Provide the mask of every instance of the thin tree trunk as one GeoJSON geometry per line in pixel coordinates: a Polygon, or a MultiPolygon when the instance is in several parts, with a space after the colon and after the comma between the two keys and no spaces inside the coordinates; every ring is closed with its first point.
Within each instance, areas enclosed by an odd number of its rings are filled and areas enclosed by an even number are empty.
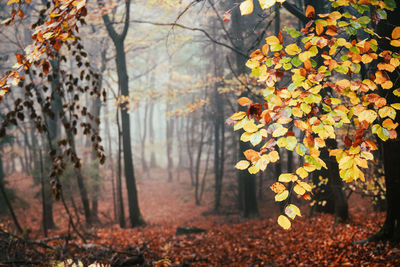
{"type": "Polygon", "coordinates": [[[19,223],[12,206],[6,193],[4,183],[4,178],[5,176],[3,171],[2,156],[1,154],[0,156],[0,190],[3,198],[7,206],[14,223],[16,227],[20,234],[23,234],[23,230],[19,223]]]}

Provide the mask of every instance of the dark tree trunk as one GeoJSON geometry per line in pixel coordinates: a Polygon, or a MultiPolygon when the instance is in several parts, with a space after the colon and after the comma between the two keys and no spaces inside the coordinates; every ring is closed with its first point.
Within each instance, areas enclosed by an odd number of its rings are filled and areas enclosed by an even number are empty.
{"type": "MultiPolygon", "coordinates": [[[[134,173],[134,167],[132,157],[131,135],[130,130],[130,119],[128,111],[126,108],[126,103],[120,106],[121,110],[122,138],[124,157],[124,165],[126,184],[128,195],[129,216],[131,225],[133,227],[141,225],[145,223],[140,212],[138,198],[138,194],[136,186],[136,181],[134,173]]],[[[108,33],[115,46],[116,52],[115,64],[116,64],[118,79],[118,83],[122,96],[129,97],[129,78],[127,73],[126,56],[124,48],[124,42],[129,28],[130,20],[130,5],[131,1],[127,0],[125,3],[125,19],[122,33],[118,34],[113,27],[113,23],[109,18],[108,14],[104,14],[102,17],[108,33]]],[[[98,3],[102,8],[105,5],[99,0],[98,3]]]]}
{"type": "Polygon", "coordinates": [[[2,196],[3,199],[9,211],[15,225],[19,233],[22,234],[23,232],[22,228],[19,223],[12,206],[10,202],[5,189],[4,180],[5,174],[4,176],[3,168],[2,157],[0,154],[0,189],[2,196]]]}
{"type": "Polygon", "coordinates": [[[121,165],[122,159],[121,155],[122,153],[122,141],[121,143],[122,136],[119,117],[120,112],[118,110],[116,115],[117,117],[118,137],[118,149],[117,154],[118,152],[118,159],[117,157],[118,163],[117,184],[117,196],[118,202],[117,200],[118,206],[118,220],[121,228],[125,228],[126,227],[124,205],[122,191],[122,163],[121,165]]]}
{"type": "MultiPolygon", "coordinates": [[[[246,218],[254,217],[258,216],[257,194],[256,189],[256,176],[248,172],[248,170],[238,170],[239,188],[239,207],[242,207],[243,213],[246,218]]],[[[236,45],[240,50],[244,51],[245,45],[244,46],[243,34],[245,27],[243,18],[240,13],[240,9],[235,9],[232,13],[232,31],[236,40],[236,45]]],[[[245,72],[245,63],[247,60],[247,58],[239,54],[235,54],[236,60],[237,74],[241,74],[245,72]]],[[[240,135],[239,136],[239,160],[245,159],[243,152],[251,148],[249,143],[240,141],[240,135]]],[[[243,93],[240,97],[247,96],[247,93],[243,93]]],[[[240,131],[241,134],[244,131],[240,131]]],[[[240,106],[239,108],[243,110],[240,106]]]]}
{"type": "MultiPolygon", "coordinates": [[[[397,127],[397,139],[393,140],[389,140],[383,143],[383,154],[386,189],[387,211],[385,222],[380,231],[375,235],[369,239],[373,241],[378,240],[388,240],[399,243],[400,241],[400,161],[399,153],[400,149],[400,142],[399,138],[400,134],[400,127],[397,127]]],[[[388,11],[387,21],[381,20],[377,27],[377,33],[381,36],[390,38],[394,28],[400,26],[400,1],[396,0],[397,7],[393,12],[388,11]]],[[[394,85],[392,89],[396,89],[400,87],[400,76],[398,70],[388,74],[394,85]]],[[[384,50],[391,50],[395,52],[400,52],[398,48],[391,47],[388,41],[384,39],[378,41],[379,49],[384,50]]],[[[386,89],[386,92],[382,92],[386,97],[387,101],[387,105],[398,102],[398,98],[391,93],[388,94],[386,89]]],[[[400,123],[400,117],[398,113],[394,122],[400,123]]]]}
{"type": "Polygon", "coordinates": [[[318,188],[318,192],[316,192],[314,196],[316,201],[326,203],[325,205],[315,204],[312,211],[316,211],[330,213],[335,214],[335,223],[341,222],[345,222],[349,219],[347,198],[343,189],[343,182],[339,174],[339,169],[338,164],[335,157],[330,157],[329,154],[328,149],[336,149],[337,145],[336,141],[332,139],[327,139],[326,142],[327,147],[322,149],[321,150],[320,158],[327,164],[328,169],[323,169],[313,172],[313,180],[314,184],[318,184],[320,175],[323,179],[328,178],[327,184],[318,188]]]}

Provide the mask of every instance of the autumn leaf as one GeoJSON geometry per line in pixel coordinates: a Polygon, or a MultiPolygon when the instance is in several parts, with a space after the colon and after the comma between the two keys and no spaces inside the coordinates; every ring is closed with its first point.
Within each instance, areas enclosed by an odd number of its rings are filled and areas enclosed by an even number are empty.
{"type": "Polygon", "coordinates": [[[284,200],[287,199],[288,195],[289,195],[289,191],[288,190],[284,190],[284,191],[280,193],[275,196],[275,201],[279,202],[284,200]]]}
{"type": "Polygon", "coordinates": [[[400,27],[396,27],[392,32],[392,39],[400,39],[400,27]]]}
{"type": "Polygon", "coordinates": [[[245,151],[244,154],[247,160],[248,160],[252,162],[257,161],[260,157],[259,153],[252,149],[249,149],[245,151]]]}
{"type": "Polygon", "coordinates": [[[248,106],[253,103],[251,99],[250,101],[250,99],[246,97],[242,97],[240,98],[236,101],[240,104],[238,105],[244,106],[248,106]]]}
{"type": "Polygon", "coordinates": [[[246,132],[250,133],[254,133],[254,132],[258,131],[258,127],[256,125],[253,121],[249,121],[245,124],[244,124],[243,128],[246,132]]]}
{"type": "Polygon", "coordinates": [[[284,229],[286,230],[290,229],[291,225],[290,221],[289,220],[286,216],[282,215],[279,216],[277,221],[280,226],[284,229]]]}
{"type": "Polygon", "coordinates": [[[311,19],[315,17],[315,10],[313,6],[309,5],[307,5],[306,10],[306,12],[305,13],[307,18],[311,19]]]}
{"type": "Polygon", "coordinates": [[[291,44],[287,46],[286,46],[285,50],[287,54],[291,55],[295,55],[301,52],[301,51],[300,47],[296,44],[294,43],[295,44],[291,44]]]}
{"type": "Polygon", "coordinates": [[[253,1],[254,0],[247,0],[243,1],[240,5],[240,9],[241,15],[248,15],[252,13],[254,8],[253,1]]]}
{"type": "Polygon", "coordinates": [[[272,7],[276,2],[276,0],[259,0],[260,7],[263,9],[266,9],[272,7]]]}
{"type": "Polygon", "coordinates": [[[276,182],[270,186],[270,189],[277,194],[279,194],[286,190],[286,188],[282,183],[276,182]]]}
{"type": "Polygon", "coordinates": [[[246,160],[242,160],[238,162],[235,166],[235,168],[241,170],[245,170],[250,164],[250,162],[246,160]]]}
{"type": "Polygon", "coordinates": [[[223,15],[223,21],[226,22],[231,20],[232,14],[232,10],[230,10],[226,11],[223,15]]]}
{"type": "Polygon", "coordinates": [[[293,174],[289,173],[283,173],[285,174],[281,174],[278,179],[279,182],[290,182],[295,181],[297,180],[297,176],[293,174]]]}
{"type": "Polygon", "coordinates": [[[238,112],[237,112],[230,116],[232,117],[229,117],[233,120],[238,121],[245,117],[246,116],[246,112],[240,111],[238,112]]]}

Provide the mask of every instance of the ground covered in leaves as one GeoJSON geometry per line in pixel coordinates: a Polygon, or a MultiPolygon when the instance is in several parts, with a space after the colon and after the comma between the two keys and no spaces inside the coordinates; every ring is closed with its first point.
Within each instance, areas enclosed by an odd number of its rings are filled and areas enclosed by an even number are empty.
{"type": "MultiPolygon", "coordinates": [[[[193,191],[188,181],[175,181],[169,184],[161,171],[152,175],[153,178],[139,178],[140,207],[148,225],[132,229],[122,229],[112,222],[112,199],[110,195],[102,200],[101,207],[102,221],[109,222],[89,230],[88,246],[78,239],[69,242],[78,246],[108,248],[121,254],[129,254],[129,250],[136,248],[135,254],[143,256],[143,262],[149,265],[170,264],[174,265],[187,264],[191,266],[389,266],[400,266],[400,249],[383,243],[354,244],[353,241],[361,240],[375,233],[383,222],[385,214],[373,212],[368,201],[354,194],[350,200],[351,223],[335,225],[333,215],[318,214],[311,218],[307,214],[306,202],[302,204],[303,217],[297,218],[292,224],[292,229],[288,231],[282,230],[276,222],[280,210],[272,200],[273,195],[266,189],[264,199],[260,201],[260,218],[244,219],[234,212],[206,215],[212,206],[212,191],[206,193],[202,206],[195,206],[193,198],[193,191]],[[178,227],[196,227],[206,230],[200,233],[184,234],[176,234],[178,227]]],[[[40,218],[27,220],[29,216],[24,216],[23,222],[32,228],[31,238],[39,239],[40,218]]],[[[51,234],[58,235],[65,233],[65,217],[61,209],[56,208],[56,221],[60,227],[51,234]]],[[[32,208],[20,204],[17,208],[17,214],[28,214],[32,208]]],[[[50,242],[52,246],[63,245],[63,239],[50,242]]],[[[115,258],[115,253],[108,254],[115,258]]]]}

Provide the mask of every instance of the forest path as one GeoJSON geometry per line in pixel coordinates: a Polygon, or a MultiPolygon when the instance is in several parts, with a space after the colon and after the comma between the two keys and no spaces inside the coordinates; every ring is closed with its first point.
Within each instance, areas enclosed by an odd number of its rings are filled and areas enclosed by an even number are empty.
{"type": "MultiPolygon", "coordinates": [[[[366,206],[366,202],[359,199],[351,199],[350,210],[353,221],[349,224],[333,225],[334,220],[333,216],[320,214],[310,219],[302,208],[303,216],[292,221],[292,228],[289,232],[281,229],[276,222],[277,215],[270,209],[275,203],[267,199],[260,202],[261,218],[245,220],[238,215],[216,215],[202,216],[203,211],[209,211],[212,205],[212,184],[210,179],[211,188],[204,196],[203,206],[195,206],[193,191],[188,178],[182,175],[181,181],[168,182],[165,171],[154,169],[150,178],[144,174],[138,174],[138,183],[140,206],[147,225],[142,227],[121,229],[117,224],[110,224],[113,216],[112,205],[111,182],[107,179],[104,184],[105,196],[100,202],[100,209],[104,225],[92,229],[93,238],[87,242],[122,248],[129,246],[147,247],[146,260],[158,260],[166,255],[175,264],[186,262],[194,266],[247,266],[251,263],[256,266],[400,266],[400,248],[393,248],[386,244],[352,244],[354,240],[364,239],[379,230],[384,218],[384,213],[371,212],[366,206]],[[176,235],[176,229],[180,226],[198,227],[206,229],[204,233],[185,235],[176,235]]],[[[17,189],[16,194],[25,200],[25,204],[17,201],[16,212],[23,225],[33,229],[32,238],[40,232],[41,206],[39,199],[33,197],[39,192],[39,186],[33,186],[32,178],[21,174],[16,174],[7,178],[9,185],[17,189]]],[[[56,224],[61,228],[52,232],[52,236],[66,231],[67,218],[59,202],[54,207],[56,224]]],[[[80,198],[76,198],[77,204],[80,198]]]]}

